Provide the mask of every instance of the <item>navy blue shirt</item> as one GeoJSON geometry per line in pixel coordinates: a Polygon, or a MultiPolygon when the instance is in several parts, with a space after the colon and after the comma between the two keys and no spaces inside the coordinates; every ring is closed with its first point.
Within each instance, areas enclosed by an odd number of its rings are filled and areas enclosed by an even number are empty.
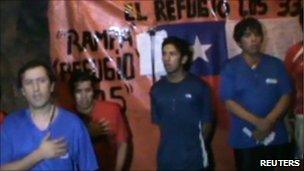
{"type": "Polygon", "coordinates": [[[161,137],[158,155],[158,170],[183,169],[202,169],[203,165],[202,134],[201,125],[207,122],[212,122],[213,118],[212,111],[211,93],[209,88],[206,83],[205,83],[197,77],[189,73],[180,83],[174,83],[170,82],[164,77],[154,84],[151,90],[151,97],[152,119],[153,122],[159,125],[161,133],[161,137]]]}
{"type": "MultiPolygon", "coordinates": [[[[220,93],[223,101],[232,100],[239,104],[250,112],[262,118],[267,116],[272,110],[282,96],[290,93],[292,89],[290,80],[283,64],[279,59],[265,54],[262,54],[261,61],[257,67],[253,69],[247,64],[243,56],[240,54],[230,60],[225,66],[221,73],[221,82],[220,93]]],[[[238,117],[234,114],[232,114],[230,134],[230,143],[233,148],[246,148],[258,146],[254,138],[247,135],[243,132],[243,128],[246,127],[252,132],[255,130],[255,126],[248,122],[238,117]]],[[[275,139],[269,145],[288,143],[288,135],[283,121],[282,120],[277,123],[274,131],[276,134],[275,139]]]]}
{"type": "Polygon", "coordinates": [[[51,124],[49,129],[44,131],[39,130],[32,121],[29,109],[22,110],[8,115],[1,127],[0,137],[1,137],[0,161],[0,165],[15,161],[23,158],[39,148],[42,140],[46,135],[48,131],[51,133],[51,138],[54,139],[64,137],[68,147],[68,152],[66,155],[59,157],[42,161],[36,164],[31,170],[94,170],[98,169],[97,163],[93,148],[87,131],[84,125],[76,115],[61,108],[59,108],[59,114],[51,124]]]}

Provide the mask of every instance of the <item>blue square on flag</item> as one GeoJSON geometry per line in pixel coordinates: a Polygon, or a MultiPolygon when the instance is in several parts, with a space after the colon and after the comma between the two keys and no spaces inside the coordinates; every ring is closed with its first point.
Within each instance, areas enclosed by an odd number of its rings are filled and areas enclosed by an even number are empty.
{"type": "Polygon", "coordinates": [[[188,23],[169,25],[163,25],[156,28],[157,31],[165,30],[168,36],[175,36],[183,39],[187,41],[192,46],[193,50],[193,63],[191,67],[190,72],[198,76],[206,76],[219,75],[221,68],[228,58],[227,48],[226,43],[225,24],[224,20],[219,22],[208,22],[192,23],[188,23]]]}

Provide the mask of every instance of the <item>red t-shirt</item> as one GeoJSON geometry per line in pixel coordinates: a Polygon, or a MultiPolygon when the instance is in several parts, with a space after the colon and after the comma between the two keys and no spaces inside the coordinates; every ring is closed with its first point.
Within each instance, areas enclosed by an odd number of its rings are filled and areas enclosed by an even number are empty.
{"type": "Polygon", "coordinates": [[[285,64],[287,69],[289,73],[292,77],[294,82],[296,91],[294,97],[293,101],[294,109],[295,114],[302,114],[303,116],[303,73],[304,69],[303,50],[303,42],[298,42],[300,43],[293,45],[288,51],[285,60],[285,64]]]}
{"type": "Polygon", "coordinates": [[[92,121],[98,123],[99,120],[104,119],[108,121],[109,123],[110,135],[108,139],[106,140],[102,140],[99,142],[95,144],[95,149],[99,159],[100,157],[101,165],[101,170],[106,171],[110,171],[114,170],[115,166],[117,150],[117,144],[121,142],[127,142],[128,134],[126,124],[122,116],[122,112],[121,108],[119,104],[113,102],[103,101],[95,101],[95,103],[94,107],[92,111],[92,121]]]}

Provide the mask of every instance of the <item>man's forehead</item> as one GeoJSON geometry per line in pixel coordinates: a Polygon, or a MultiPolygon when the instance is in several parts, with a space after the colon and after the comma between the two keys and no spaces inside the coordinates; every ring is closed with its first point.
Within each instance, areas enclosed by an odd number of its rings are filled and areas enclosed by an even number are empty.
{"type": "Polygon", "coordinates": [[[37,67],[30,68],[24,72],[23,77],[23,79],[31,79],[39,77],[43,77],[46,76],[47,78],[47,72],[45,68],[41,66],[37,66],[37,67]]]}
{"type": "Polygon", "coordinates": [[[87,88],[92,88],[93,86],[91,81],[89,80],[85,80],[83,81],[79,81],[75,83],[75,87],[76,89],[87,88]]]}
{"type": "Polygon", "coordinates": [[[245,31],[245,33],[252,33],[257,34],[260,32],[255,28],[247,27],[245,31]]]}
{"type": "Polygon", "coordinates": [[[173,52],[179,52],[179,51],[175,45],[173,44],[168,44],[164,46],[162,50],[163,52],[166,51],[170,51],[168,52],[173,51],[171,52],[175,51],[173,52]]]}

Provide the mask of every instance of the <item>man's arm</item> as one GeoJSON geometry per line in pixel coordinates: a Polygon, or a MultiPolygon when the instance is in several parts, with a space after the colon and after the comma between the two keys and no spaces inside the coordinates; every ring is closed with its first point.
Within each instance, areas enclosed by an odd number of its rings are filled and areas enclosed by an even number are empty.
{"type": "Polygon", "coordinates": [[[231,112],[242,119],[254,125],[258,125],[256,124],[262,119],[248,111],[243,107],[239,104],[233,100],[228,100],[226,101],[225,102],[226,108],[231,112]]]}
{"type": "Polygon", "coordinates": [[[116,160],[115,171],[122,171],[125,164],[128,147],[129,139],[129,132],[127,128],[127,121],[126,119],[122,119],[124,118],[124,114],[122,109],[121,109],[119,105],[117,116],[117,130],[116,134],[117,150],[116,160]]]}
{"type": "Polygon", "coordinates": [[[211,136],[213,131],[213,124],[211,123],[204,123],[202,127],[202,131],[204,140],[210,141],[211,140],[211,136]]]}
{"type": "Polygon", "coordinates": [[[109,123],[107,120],[103,119],[102,119],[97,123],[92,121],[92,119],[90,115],[82,114],[80,113],[79,115],[81,119],[85,125],[88,131],[91,138],[91,141],[94,143],[98,142],[99,140],[103,138],[107,139],[110,133],[109,128],[109,123]]]}
{"type": "Polygon", "coordinates": [[[260,140],[266,137],[270,132],[273,127],[277,122],[279,120],[283,117],[290,103],[290,95],[288,94],[282,96],[277,103],[270,113],[263,119],[256,123],[257,130],[254,133],[254,137],[258,140],[260,140]]]}
{"type": "Polygon", "coordinates": [[[67,151],[66,144],[62,138],[53,140],[50,140],[50,134],[48,134],[43,140],[39,148],[31,153],[25,157],[19,160],[2,165],[0,168],[1,171],[8,170],[29,170],[42,160],[51,158],[58,157],[65,154],[67,151]]]}
{"type": "Polygon", "coordinates": [[[267,115],[266,119],[267,119],[273,122],[277,122],[278,120],[282,118],[290,103],[290,96],[288,93],[287,95],[283,95],[279,100],[276,105],[271,112],[267,115]]]}
{"type": "Polygon", "coordinates": [[[118,147],[116,161],[115,171],[121,171],[123,168],[126,157],[127,151],[127,146],[128,146],[126,142],[120,142],[122,143],[118,143],[118,147]]]}
{"type": "Polygon", "coordinates": [[[221,72],[221,76],[220,93],[222,99],[225,103],[226,109],[240,118],[254,125],[258,122],[261,118],[252,113],[246,109],[241,105],[234,100],[236,97],[236,91],[237,78],[236,80],[237,74],[235,73],[239,73],[235,67],[234,66],[234,65],[228,63],[221,72]]]}
{"type": "Polygon", "coordinates": [[[212,97],[211,88],[206,82],[204,86],[202,86],[202,89],[200,97],[200,102],[202,102],[201,106],[204,107],[200,110],[203,112],[202,119],[203,120],[202,127],[202,135],[205,141],[210,144],[213,136],[214,130],[214,119],[215,121],[213,102],[212,97]]]}
{"type": "Polygon", "coordinates": [[[242,119],[254,125],[257,129],[258,130],[255,130],[253,135],[256,140],[261,140],[267,136],[270,132],[272,128],[275,123],[273,122],[272,122],[266,118],[261,118],[255,115],[248,111],[243,107],[239,104],[232,100],[228,100],[224,103],[226,104],[226,108],[231,112],[242,119]]]}
{"type": "Polygon", "coordinates": [[[97,139],[101,137],[106,136],[109,134],[110,134],[109,127],[109,122],[103,119],[97,123],[91,122],[87,125],[90,136],[94,139],[97,139]]]}
{"type": "Polygon", "coordinates": [[[38,151],[40,150],[35,150],[35,151],[31,153],[25,157],[23,159],[6,164],[2,165],[0,168],[1,171],[8,170],[30,170],[32,167],[43,159],[41,154],[42,153],[38,151]]]}
{"type": "Polygon", "coordinates": [[[283,115],[289,104],[290,100],[290,96],[288,95],[283,95],[278,102],[271,112],[265,118],[261,118],[251,113],[244,108],[233,100],[228,100],[225,102],[227,109],[242,119],[247,121],[256,126],[257,130],[258,131],[255,131],[254,135],[257,140],[260,140],[264,138],[268,135],[275,124],[283,115]]]}
{"type": "Polygon", "coordinates": [[[159,113],[157,111],[156,99],[155,94],[153,90],[153,88],[151,88],[150,93],[150,99],[151,115],[151,120],[153,124],[157,124],[159,123],[161,118],[159,113]]]}

